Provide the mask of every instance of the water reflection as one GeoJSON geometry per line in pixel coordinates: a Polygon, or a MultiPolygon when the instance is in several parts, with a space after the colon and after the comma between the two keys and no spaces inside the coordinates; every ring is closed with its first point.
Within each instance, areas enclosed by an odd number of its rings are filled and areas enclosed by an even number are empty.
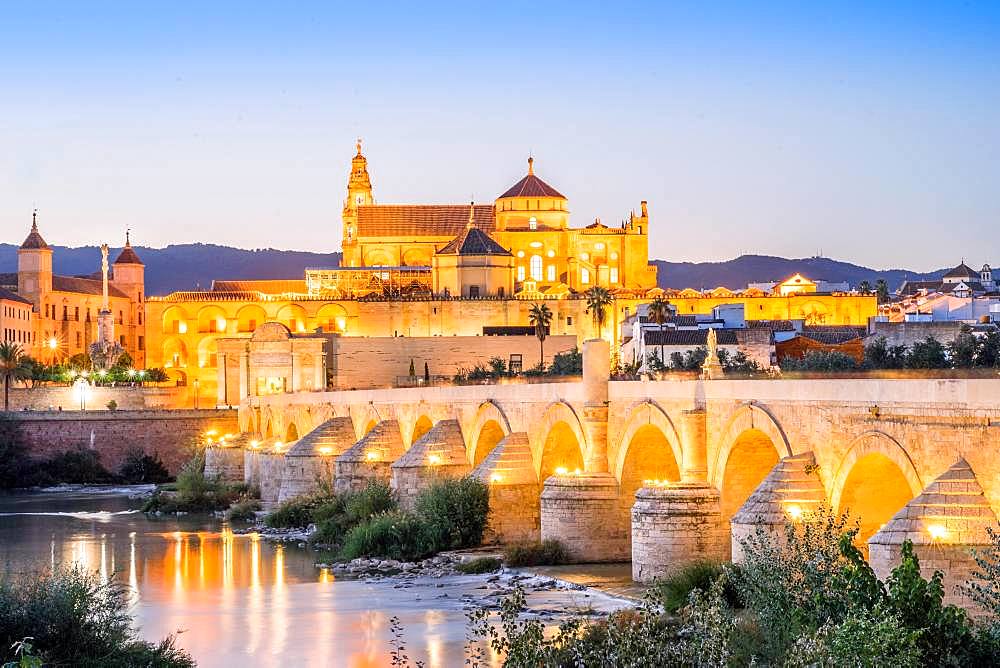
{"type": "Polygon", "coordinates": [[[338,579],[328,570],[314,568],[315,553],[289,545],[274,545],[254,535],[235,535],[229,527],[211,519],[177,518],[153,520],[132,511],[139,503],[122,496],[95,496],[75,494],[0,496],[0,567],[9,572],[24,572],[75,563],[97,573],[104,580],[115,577],[129,586],[129,601],[142,634],[150,640],[177,633],[179,644],[192,652],[201,666],[227,666],[238,660],[246,666],[386,666],[389,662],[390,616],[400,616],[410,658],[423,660],[429,667],[463,665],[465,618],[457,594],[442,598],[436,589],[421,595],[409,590],[338,579]]]}

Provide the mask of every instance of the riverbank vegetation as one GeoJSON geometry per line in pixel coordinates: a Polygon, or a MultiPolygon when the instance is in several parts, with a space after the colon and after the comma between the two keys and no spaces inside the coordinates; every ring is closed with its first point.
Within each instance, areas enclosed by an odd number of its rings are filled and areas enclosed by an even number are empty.
{"type": "Polygon", "coordinates": [[[103,465],[99,452],[86,448],[77,448],[65,451],[43,459],[32,459],[12,420],[0,417],[0,489],[43,487],[61,484],[160,484],[172,479],[161,459],[155,454],[149,455],[137,447],[129,451],[118,471],[110,471],[103,465]]]}
{"type": "Polygon", "coordinates": [[[114,580],[103,582],[94,574],[77,569],[0,578],[0,659],[13,661],[14,665],[99,667],[104,668],[130,668],[138,666],[154,666],[158,668],[186,668],[196,665],[190,655],[175,646],[173,636],[155,644],[140,640],[128,611],[128,588],[114,580]]]}
{"type": "Polygon", "coordinates": [[[787,528],[784,538],[758,532],[744,542],[745,560],[741,566],[696,564],[666,583],[653,587],[640,607],[596,621],[577,617],[562,623],[555,634],[545,632],[545,623],[532,616],[524,616],[525,598],[520,591],[502,602],[498,626],[485,608],[470,615],[469,666],[492,665],[488,647],[508,666],[584,667],[595,666],[770,666],[797,667],[874,666],[912,667],[996,665],[1000,660],[1000,539],[995,534],[993,548],[979,555],[969,596],[982,606],[983,617],[974,619],[961,608],[945,604],[941,572],[922,576],[919,560],[908,542],[903,545],[901,562],[884,581],[879,580],[854,544],[858,531],[845,517],[824,509],[787,528]]]}
{"type": "Polygon", "coordinates": [[[355,492],[334,493],[328,485],[313,494],[288,500],[265,518],[265,525],[274,528],[300,528],[315,524],[316,530],[310,540],[314,544],[335,550],[342,559],[377,557],[406,560],[414,560],[445,550],[473,547],[481,544],[487,521],[489,490],[485,483],[473,477],[443,478],[421,492],[416,499],[413,511],[401,510],[386,482],[372,480],[363,489],[355,492]]]}
{"type": "Polygon", "coordinates": [[[539,542],[527,542],[510,544],[504,548],[503,561],[508,567],[515,567],[566,564],[570,562],[569,553],[560,541],[553,539],[549,539],[539,542]]]}
{"type": "Polygon", "coordinates": [[[142,511],[146,513],[188,513],[209,512],[227,509],[234,504],[248,501],[252,495],[247,485],[243,483],[227,483],[210,476],[206,476],[204,471],[205,459],[204,452],[198,452],[183,467],[177,477],[176,483],[168,487],[158,489],[143,505],[142,511]]]}

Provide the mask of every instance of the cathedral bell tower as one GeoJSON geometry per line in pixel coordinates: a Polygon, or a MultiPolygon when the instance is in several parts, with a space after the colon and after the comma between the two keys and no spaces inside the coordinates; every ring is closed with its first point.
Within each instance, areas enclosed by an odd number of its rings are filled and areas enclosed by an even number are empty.
{"type": "Polygon", "coordinates": [[[356,145],[357,152],[353,158],[351,171],[348,182],[347,197],[345,201],[342,215],[343,227],[343,238],[342,245],[343,255],[342,266],[353,267],[361,266],[361,254],[357,239],[358,207],[373,205],[374,201],[370,177],[367,170],[367,161],[362,152],[362,145],[360,137],[356,145]]]}
{"type": "Polygon", "coordinates": [[[32,214],[32,226],[29,234],[18,250],[18,294],[32,302],[40,314],[42,309],[42,300],[52,289],[52,261],[53,251],[40,235],[37,224],[37,210],[32,214]]]}

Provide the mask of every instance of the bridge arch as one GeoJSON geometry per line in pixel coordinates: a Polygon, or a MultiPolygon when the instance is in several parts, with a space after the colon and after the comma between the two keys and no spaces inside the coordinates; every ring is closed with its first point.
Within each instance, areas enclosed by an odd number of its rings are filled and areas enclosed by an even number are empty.
{"type": "Polygon", "coordinates": [[[409,442],[411,446],[434,427],[434,421],[425,413],[420,415],[414,422],[411,433],[411,437],[409,442]]]}
{"type": "Polygon", "coordinates": [[[382,419],[374,405],[370,404],[355,405],[349,406],[348,413],[349,417],[351,417],[357,439],[359,440],[367,434],[382,419]]]}
{"type": "Polygon", "coordinates": [[[584,464],[589,446],[579,417],[569,404],[563,401],[557,401],[547,407],[535,431],[536,436],[532,450],[539,481],[543,482],[558,469],[563,468],[571,472],[577,469],[584,470],[584,464]]]}
{"type": "Polygon", "coordinates": [[[909,455],[899,442],[884,432],[872,430],[863,433],[854,439],[841,461],[833,480],[831,496],[831,507],[837,512],[850,511],[852,516],[860,520],[861,528],[859,539],[864,542],[887,521],[923,490],[923,484],[909,455]]]}
{"type": "Polygon", "coordinates": [[[739,407],[729,416],[718,442],[713,481],[721,495],[721,507],[723,519],[726,523],[781,459],[793,454],[786,435],[774,416],[765,408],[753,402],[746,402],[739,407]]]}
{"type": "Polygon", "coordinates": [[[629,499],[648,479],[677,481],[680,477],[680,465],[682,461],[682,446],[676,426],[661,406],[651,401],[646,401],[632,407],[628,415],[618,444],[616,459],[613,472],[621,487],[622,498],[629,499]]]}
{"type": "Polygon", "coordinates": [[[480,405],[468,428],[464,430],[470,464],[474,467],[483,461],[489,453],[511,430],[508,418],[500,406],[492,400],[487,400],[480,405]]]}
{"type": "Polygon", "coordinates": [[[296,441],[300,438],[300,434],[295,422],[293,421],[289,421],[287,428],[285,432],[284,442],[287,444],[296,441]]]}

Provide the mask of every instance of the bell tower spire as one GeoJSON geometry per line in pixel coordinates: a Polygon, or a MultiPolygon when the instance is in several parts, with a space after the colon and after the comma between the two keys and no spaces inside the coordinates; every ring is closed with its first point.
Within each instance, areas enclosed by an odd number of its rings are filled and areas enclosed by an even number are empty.
{"type": "Polygon", "coordinates": [[[347,194],[342,213],[343,229],[342,249],[344,266],[352,267],[361,265],[360,251],[357,240],[358,209],[363,206],[369,206],[374,204],[373,192],[370,178],[367,168],[367,161],[362,152],[362,139],[358,138],[356,142],[356,154],[352,159],[351,170],[348,181],[347,194]]]}

